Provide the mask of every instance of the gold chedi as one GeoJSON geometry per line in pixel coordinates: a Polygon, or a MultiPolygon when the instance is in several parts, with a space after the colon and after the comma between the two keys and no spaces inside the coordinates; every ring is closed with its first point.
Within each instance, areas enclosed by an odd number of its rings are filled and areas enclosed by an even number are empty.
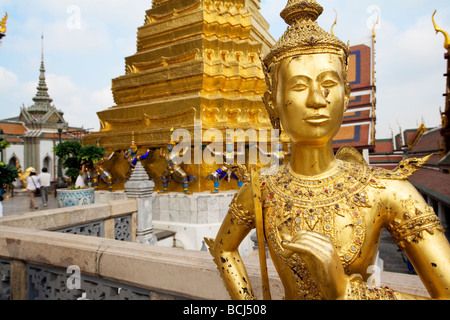
{"type": "Polygon", "coordinates": [[[395,291],[385,287],[374,288],[367,282],[372,273],[368,273],[375,263],[382,229],[387,229],[396,243],[409,258],[432,298],[450,299],[450,247],[437,216],[407,179],[429,159],[408,159],[400,163],[396,171],[388,171],[369,167],[355,149],[343,148],[336,156],[333,152],[332,138],[339,131],[350,93],[346,75],[348,48],[334,37],[327,34],[315,23],[323,8],[315,1],[300,1],[290,0],[282,15],[291,26],[264,61],[269,88],[264,97],[274,125],[281,124],[291,143],[291,157],[289,163],[281,166],[276,174],[259,176],[253,167],[251,182],[244,185],[233,200],[228,213],[215,239],[206,239],[208,245],[232,299],[256,299],[246,269],[238,250],[240,244],[253,228],[257,229],[263,284],[264,299],[269,299],[270,295],[265,258],[265,240],[273,263],[284,286],[286,299],[365,300],[422,299],[416,296],[395,291]]]}
{"type": "MultiPolygon", "coordinates": [[[[144,25],[137,30],[137,53],[126,58],[126,74],[112,80],[112,89],[115,105],[98,113],[101,127],[99,132],[95,132],[84,138],[84,144],[92,144],[97,141],[110,152],[129,148],[133,130],[139,154],[145,153],[148,148],[152,149],[149,157],[142,163],[156,183],[156,190],[163,190],[160,178],[167,165],[159,154],[160,148],[164,148],[171,139],[169,128],[186,129],[194,139],[196,127],[201,124],[200,139],[203,146],[212,142],[203,135],[208,129],[218,129],[224,138],[226,129],[240,129],[271,130],[270,121],[261,98],[267,87],[259,56],[266,55],[275,41],[268,32],[269,26],[260,13],[260,0],[153,0],[151,9],[146,12],[144,25]]],[[[214,183],[206,178],[218,165],[203,164],[183,165],[183,170],[199,178],[189,186],[191,192],[211,191],[214,183]]],[[[126,164],[118,155],[112,171],[126,172],[126,164]]],[[[236,182],[221,184],[221,190],[236,189],[236,182]]],[[[178,184],[169,184],[169,191],[183,192],[182,186],[178,184]]]]}

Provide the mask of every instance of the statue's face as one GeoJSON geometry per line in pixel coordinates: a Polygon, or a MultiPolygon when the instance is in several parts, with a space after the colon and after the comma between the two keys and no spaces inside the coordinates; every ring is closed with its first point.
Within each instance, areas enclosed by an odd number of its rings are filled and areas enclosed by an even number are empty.
{"type": "Polygon", "coordinates": [[[313,54],[284,59],[280,64],[278,71],[278,82],[274,99],[275,107],[284,130],[292,142],[306,144],[322,144],[332,140],[340,128],[345,110],[348,104],[350,92],[347,88],[347,82],[344,76],[342,60],[335,54],[313,54]]]}

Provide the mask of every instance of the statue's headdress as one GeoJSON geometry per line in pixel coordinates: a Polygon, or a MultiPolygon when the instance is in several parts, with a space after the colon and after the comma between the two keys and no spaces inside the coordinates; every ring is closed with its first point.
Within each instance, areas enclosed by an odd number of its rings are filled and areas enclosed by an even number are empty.
{"type": "MultiPolygon", "coordinates": [[[[329,53],[336,54],[342,57],[348,67],[349,51],[349,45],[345,44],[335,36],[327,32],[320,27],[316,21],[323,11],[323,7],[314,0],[288,0],[286,7],[281,13],[281,16],[289,26],[287,30],[264,59],[263,64],[268,87],[268,91],[273,92],[272,74],[276,65],[284,59],[295,56],[302,55],[324,53],[329,53]]],[[[272,123],[277,120],[271,117],[272,123]]]]}
{"type": "Polygon", "coordinates": [[[270,68],[272,64],[277,63],[288,57],[304,54],[325,53],[332,53],[342,55],[347,59],[349,54],[349,47],[335,36],[323,30],[316,21],[323,11],[323,7],[314,0],[289,0],[285,9],[281,12],[281,16],[289,26],[287,30],[272,49],[264,60],[265,66],[270,68]]]}

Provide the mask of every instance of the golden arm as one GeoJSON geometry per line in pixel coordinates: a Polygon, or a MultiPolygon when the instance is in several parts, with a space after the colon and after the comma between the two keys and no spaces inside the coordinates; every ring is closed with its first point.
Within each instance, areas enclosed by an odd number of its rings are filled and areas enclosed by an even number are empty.
{"type": "Polygon", "coordinates": [[[252,190],[250,185],[244,185],[235,197],[232,202],[228,213],[222,224],[220,229],[215,239],[205,239],[216,264],[232,300],[254,300],[256,297],[253,292],[245,266],[240,256],[238,248],[241,243],[255,226],[254,220],[252,196],[252,190]]]}
{"type": "MultiPolygon", "coordinates": [[[[450,246],[448,241],[444,234],[444,230],[432,208],[429,207],[422,197],[412,185],[405,181],[392,181],[387,189],[396,190],[402,190],[392,195],[389,216],[389,224],[388,229],[398,245],[408,257],[432,298],[435,299],[450,299],[450,246]]],[[[397,299],[421,299],[424,298],[400,293],[396,293],[397,299]]]]}

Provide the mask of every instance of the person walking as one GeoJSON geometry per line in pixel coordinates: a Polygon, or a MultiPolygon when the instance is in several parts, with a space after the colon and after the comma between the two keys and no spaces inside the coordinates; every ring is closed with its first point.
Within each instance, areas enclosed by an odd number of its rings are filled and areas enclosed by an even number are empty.
{"type": "Polygon", "coordinates": [[[39,178],[36,173],[35,171],[32,171],[27,179],[27,189],[29,194],[30,202],[30,208],[32,208],[39,209],[39,208],[36,203],[35,199],[36,189],[40,189],[40,185],[39,178]]]}
{"type": "Polygon", "coordinates": [[[48,191],[50,187],[51,180],[51,176],[48,172],[47,168],[43,167],[42,172],[39,176],[40,186],[43,206],[46,207],[47,207],[48,203],[48,191]]]}

